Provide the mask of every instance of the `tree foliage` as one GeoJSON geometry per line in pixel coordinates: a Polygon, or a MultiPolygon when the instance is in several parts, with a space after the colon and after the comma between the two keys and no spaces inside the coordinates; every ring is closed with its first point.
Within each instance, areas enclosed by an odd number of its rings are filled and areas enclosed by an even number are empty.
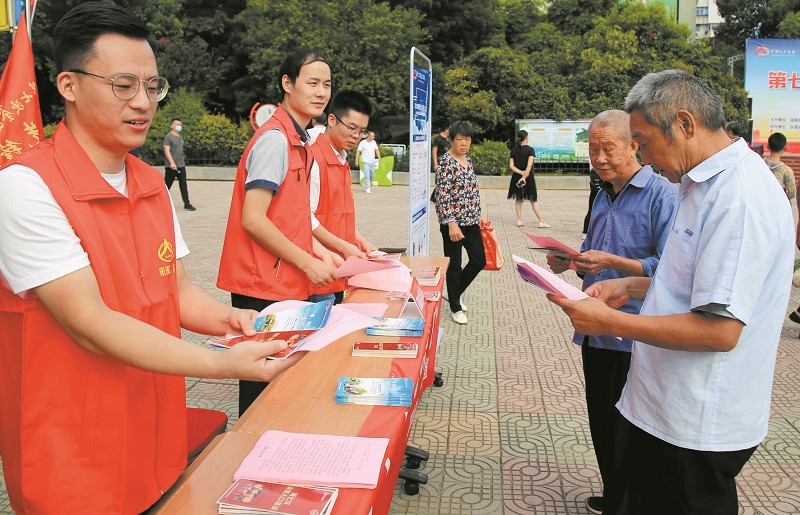
{"type": "Polygon", "coordinates": [[[731,45],[743,51],[745,46],[745,39],[752,38],[794,37],[790,27],[793,23],[797,23],[797,17],[800,10],[800,0],[717,0],[717,5],[720,15],[726,20],[716,29],[716,38],[731,45]],[[790,18],[782,31],[780,26],[787,14],[790,18]]]}

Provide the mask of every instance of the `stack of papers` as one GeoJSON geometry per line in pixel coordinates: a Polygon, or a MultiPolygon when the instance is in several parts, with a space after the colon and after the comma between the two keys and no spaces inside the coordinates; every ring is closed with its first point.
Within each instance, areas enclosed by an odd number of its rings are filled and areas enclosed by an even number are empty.
{"type": "Polygon", "coordinates": [[[260,481],[285,483],[295,485],[320,486],[346,488],[375,488],[381,475],[386,473],[383,467],[385,453],[389,442],[389,438],[373,438],[294,433],[271,430],[265,432],[234,474],[234,479],[248,478],[260,481]]]}
{"type": "Polygon", "coordinates": [[[381,357],[408,358],[415,358],[417,355],[418,347],[418,343],[390,342],[353,342],[352,356],[381,357]]]}
{"type": "Polygon", "coordinates": [[[560,278],[554,274],[535,264],[515,255],[511,255],[517,264],[517,269],[520,275],[523,279],[548,292],[559,297],[575,300],[580,300],[588,297],[588,295],[579,289],[560,278]]]}
{"type": "MultiPolygon", "coordinates": [[[[305,343],[305,339],[326,325],[333,307],[333,300],[328,300],[316,303],[305,303],[296,307],[259,316],[255,323],[256,335],[250,336],[239,335],[213,340],[209,343],[215,347],[229,348],[238,343],[245,341],[260,341],[283,340],[287,341],[287,348],[282,351],[267,357],[270,359],[285,359],[300,348],[305,343]]],[[[278,309],[280,302],[266,308],[278,309]]],[[[294,301],[283,301],[293,306],[294,301]]]]}
{"type": "Polygon", "coordinates": [[[343,404],[397,406],[407,407],[411,405],[413,393],[413,380],[409,378],[370,378],[340,377],[336,392],[336,403],[343,404]]]}
{"type": "Polygon", "coordinates": [[[422,336],[425,324],[425,319],[421,318],[395,318],[375,317],[376,324],[366,328],[366,335],[393,336],[404,336],[417,337],[422,336]]]}
{"type": "Polygon", "coordinates": [[[441,276],[440,271],[440,267],[427,267],[421,269],[416,276],[418,283],[422,286],[434,286],[438,285],[441,276]]]}
{"type": "Polygon", "coordinates": [[[217,502],[220,514],[231,515],[306,515],[311,514],[326,515],[330,514],[338,494],[338,488],[316,487],[309,487],[259,481],[247,479],[237,479],[217,502]]]}

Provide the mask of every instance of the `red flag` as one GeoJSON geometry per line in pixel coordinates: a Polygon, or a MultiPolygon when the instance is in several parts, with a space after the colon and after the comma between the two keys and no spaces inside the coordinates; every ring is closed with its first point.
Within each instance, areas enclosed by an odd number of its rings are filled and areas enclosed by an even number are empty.
{"type": "Polygon", "coordinates": [[[18,28],[11,51],[0,81],[0,167],[43,140],[43,127],[34,68],[34,59],[25,16],[20,17],[18,28]]]}

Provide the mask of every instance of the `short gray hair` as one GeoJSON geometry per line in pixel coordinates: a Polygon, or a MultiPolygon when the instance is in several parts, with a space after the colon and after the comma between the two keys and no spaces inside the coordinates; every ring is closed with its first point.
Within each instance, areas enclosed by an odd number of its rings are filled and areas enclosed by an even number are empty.
{"type": "Polygon", "coordinates": [[[673,69],[648,74],[635,85],[628,94],[625,101],[625,110],[629,113],[639,111],[648,123],[659,126],[663,134],[670,140],[672,139],[671,127],[678,111],[682,109],[692,113],[708,130],[718,130],[725,126],[725,116],[720,97],[704,83],[689,73],[673,69]]]}
{"type": "Polygon", "coordinates": [[[624,111],[620,110],[608,110],[600,113],[593,118],[588,127],[589,132],[596,128],[603,128],[607,127],[612,129],[615,133],[627,143],[631,142],[630,119],[630,115],[624,111]]]}

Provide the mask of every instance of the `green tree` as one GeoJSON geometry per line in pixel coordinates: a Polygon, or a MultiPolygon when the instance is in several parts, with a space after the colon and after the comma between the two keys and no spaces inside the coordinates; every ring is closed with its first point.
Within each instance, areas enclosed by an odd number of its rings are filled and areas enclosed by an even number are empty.
{"type": "Polygon", "coordinates": [[[323,0],[314,4],[314,17],[308,16],[308,3],[297,0],[270,1],[266,0],[253,0],[237,18],[243,29],[241,41],[249,56],[248,75],[233,82],[240,95],[238,99],[240,106],[249,108],[255,101],[279,101],[280,97],[277,87],[277,71],[286,53],[295,48],[306,46],[316,48],[328,56],[331,63],[335,91],[343,89],[357,89],[370,97],[376,110],[375,117],[402,111],[407,104],[408,87],[408,59],[410,48],[427,39],[427,33],[420,28],[421,17],[418,11],[371,0],[323,0]]]}
{"type": "Polygon", "coordinates": [[[612,8],[618,4],[618,0],[553,0],[547,8],[546,21],[552,23],[562,31],[569,34],[583,34],[592,28],[596,18],[606,16],[612,8]]]}
{"type": "Polygon", "coordinates": [[[422,26],[430,35],[428,56],[432,61],[450,64],[483,47],[498,45],[505,39],[504,29],[505,21],[499,0],[389,0],[392,5],[416,9],[425,16],[421,21],[422,26]]]}
{"type": "MultiPolygon", "coordinates": [[[[800,0],[717,0],[717,6],[720,14],[725,20],[715,31],[715,37],[743,51],[746,38],[762,38],[785,37],[781,33],[779,26],[786,16],[794,18],[800,10],[800,0]]],[[[787,24],[791,25],[791,21],[787,24]]]]}

